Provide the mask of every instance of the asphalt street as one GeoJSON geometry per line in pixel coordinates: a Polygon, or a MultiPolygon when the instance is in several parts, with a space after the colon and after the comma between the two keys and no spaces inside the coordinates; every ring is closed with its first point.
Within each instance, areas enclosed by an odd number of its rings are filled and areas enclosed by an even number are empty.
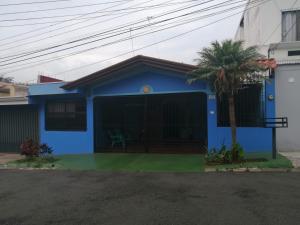
{"type": "Polygon", "coordinates": [[[300,223],[300,173],[123,173],[101,172],[55,171],[36,171],[0,170],[0,225],[46,225],[50,224],[69,225],[87,225],[91,224],[112,225],[197,225],[201,224],[244,225],[291,225],[300,223]]]}

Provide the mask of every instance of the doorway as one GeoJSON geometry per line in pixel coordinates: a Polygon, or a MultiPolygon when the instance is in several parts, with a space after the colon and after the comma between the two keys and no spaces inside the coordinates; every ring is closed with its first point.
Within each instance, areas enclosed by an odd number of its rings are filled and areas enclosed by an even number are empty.
{"type": "Polygon", "coordinates": [[[107,97],[97,97],[94,101],[94,118],[95,152],[144,152],[167,153],[202,153],[206,151],[207,139],[207,98],[205,93],[181,93],[179,94],[168,94],[146,95],[107,97]]]}

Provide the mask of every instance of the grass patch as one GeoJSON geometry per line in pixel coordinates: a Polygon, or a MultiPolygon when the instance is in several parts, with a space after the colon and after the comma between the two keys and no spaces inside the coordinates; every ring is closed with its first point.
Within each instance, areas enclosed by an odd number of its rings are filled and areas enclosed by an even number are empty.
{"type": "MultiPolygon", "coordinates": [[[[55,157],[39,157],[27,158],[10,162],[7,165],[8,168],[54,168],[59,169],[82,170],[114,171],[153,172],[203,172],[205,167],[205,162],[204,155],[196,154],[198,155],[172,154],[140,154],[128,153],[130,154],[122,153],[101,153],[97,154],[65,155],[55,157]]],[[[248,153],[246,156],[246,161],[238,164],[229,164],[208,166],[206,167],[215,168],[218,170],[242,168],[293,168],[291,161],[279,154],[276,160],[273,160],[271,154],[265,153],[248,153]]]]}
{"type": "Polygon", "coordinates": [[[10,162],[7,165],[7,167],[12,168],[54,168],[56,165],[56,161],[57,163],[58,159],[53,157],[26,157],[26,158],[10,162]]]}
{"type": "Polygon", "coordinates": [[[109,153],[98,153],[100,154],[78,155],[67,155],[59,156],[58,168],[64,169],[79,170],[89,170],[112,171],[133,171],[156,172],[154,171],[163,172],[195,172],[204,171],[204,167],[205,163],[203,155],[191,155],[169,154],[141,154],[109,153]]]}
{"type": "Polygon", "coordinates": [[[245,162],[234,164],[228,164],[218,165],[212,166],[219,170],[226,169],[247,168],[259,168],[264,169],[269,168],[267,169],[280,168],[293,168],[291,161],[287,159],[287,158],[280,154],[277,155],[277,159],[272,159],[272,157],[271,153],[247,153],[245,158],[246,158],[245,162]]]}

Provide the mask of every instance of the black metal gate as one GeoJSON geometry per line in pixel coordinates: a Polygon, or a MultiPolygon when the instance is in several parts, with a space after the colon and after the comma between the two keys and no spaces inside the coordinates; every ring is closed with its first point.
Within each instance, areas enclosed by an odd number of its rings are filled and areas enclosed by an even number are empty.
{"type": "Polygon", "coordinates": [[[135,96],[111,97],[100,97],[94,101],[95,108],[94,117],[95,125],[95,147],[96,151],[113,151],[117,149],[116,145],[112,148],[111,142],[112,136],[121,139],[126,139],[126,149],[124,149],[124,143],[119,143],[119,150],[124,151],[176,152],[205,152],[207,143],[207,96],[203,93],[185,93],[181,94],[168,94],[135,96]]]}
{"type": "Polygon", "coordinates": [[[36,108],[32,106],[28,105],[22,105],[18,106],[0,106],[0,152],[20,152],[20,144],[27,138],[31,138],[37,141],[39,140],[38,117],[38,112],[36,108]]]}

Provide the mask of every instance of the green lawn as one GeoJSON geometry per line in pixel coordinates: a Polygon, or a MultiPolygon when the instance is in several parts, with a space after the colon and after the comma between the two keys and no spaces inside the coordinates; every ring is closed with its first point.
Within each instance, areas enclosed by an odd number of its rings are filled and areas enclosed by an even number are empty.
{"type": "Polygon", "coordinates": [[[204,155],[174,154],[138,154],[131,153],[127,154],[123,153],[105,153],[101,154],[93,154],[71,155],[56,156],[55,158],[45,159],[41,158],[31,159],[26,159],[14,161],[7,164],[7,168],[50,168],[59,169],[82,170],[114,171],[126,171],[167,172],[203,172],[205,167],[211,167],[220,170],[235,168],[292,168],[292,164],[288,159],[281,155],[280,154],[276,160],[272,160],[271,153],[246,154],[246,159],[265,159],[265,161],[257,162],[248,162],[237,164],[232,164],[209,166],[205,166],[205,162],[204,155]]]}
{"type": "Polygon", "coordinates": [[[59,156],[58,167],[62,169],[83,170],[91,170],[114,171],[147,171],[152,172],[156,171],[163,172],[199,172],[204,171],[204,166],[205,164],[203,155],[191,155],[169,154],[139,154],[103,153],[105,154],[73,155],[69,155],[59,156]]]}
{"type": "Polygon", "coordinates": [[[278,155],[276,160],[272,159],[272,154],[270,153],[250,153],[246,154],[246,159],[266,159],[266,161],[260,162],[248,162],[237,164],[219,165],[213,166],[218,169],[245,168],[293,168],[291,161],[289,160],[285,157],[279,154],[278,155]]]}

